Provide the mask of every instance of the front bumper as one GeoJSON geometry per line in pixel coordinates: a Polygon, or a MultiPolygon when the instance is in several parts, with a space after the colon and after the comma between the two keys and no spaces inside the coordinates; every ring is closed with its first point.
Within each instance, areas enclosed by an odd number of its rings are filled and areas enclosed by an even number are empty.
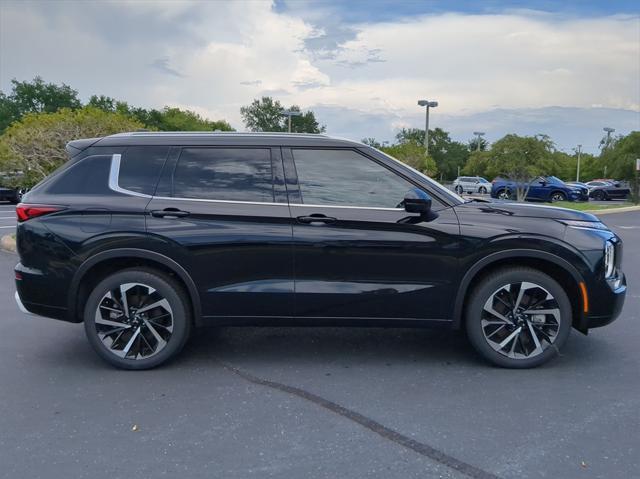
{"type": "MultiPolygon", "coordinates": [[[[607,285],[609,291],[604,294],[601,290],[597,296],[598,306],[597,311],[592,314],[585,315],[583,319],[582,325],[585,330],[605,326],[609,324],[619,317],[623,307],[627,290],[625,274],[620,273],[619,284],[615,289],[607,285]]],[[[596,300],[595,296],[591,301],[596,300]]]]}

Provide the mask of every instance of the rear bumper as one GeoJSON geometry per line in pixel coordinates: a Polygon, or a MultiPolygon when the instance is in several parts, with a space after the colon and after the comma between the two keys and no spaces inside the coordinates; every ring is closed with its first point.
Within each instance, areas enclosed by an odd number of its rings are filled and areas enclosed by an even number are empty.
{"type": "Polygon", "coordinates": [[[33,315],[33,313],[26,309],[26,308],[22,302],[19,295],[17,291],[16,291],[14,295],[15,300],[20,311],[25,314],[28,315],[33,315]]]}
{"type": "Polygon", "coordinates": [[[66,305],[63,301],[66,300],[66,294],[61,297],[59,287],[62,282],[60,277],[53,280],[44,275],[41,271],[23,266],[20,262],[15,267],[16,279],[15,281],[16,287],[15,299],[21,311],[25,313],[66,321],[69,321],[66,305]],[[54,299],[58,299],[57,303],[54,299]]]}

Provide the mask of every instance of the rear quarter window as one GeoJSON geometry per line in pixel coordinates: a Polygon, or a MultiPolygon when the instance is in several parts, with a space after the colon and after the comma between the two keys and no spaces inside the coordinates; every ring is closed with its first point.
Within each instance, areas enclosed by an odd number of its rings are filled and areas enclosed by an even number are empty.
{"type": "Polygon", "coordinates": [[[112,155],[98,155],[87,157],[77,162],[66,167],[49,180],[42,184],[39,188],[48,194],[73,195],[107,195],[112,193],[108,185],[108,180],[111,164],[112,155]]]}

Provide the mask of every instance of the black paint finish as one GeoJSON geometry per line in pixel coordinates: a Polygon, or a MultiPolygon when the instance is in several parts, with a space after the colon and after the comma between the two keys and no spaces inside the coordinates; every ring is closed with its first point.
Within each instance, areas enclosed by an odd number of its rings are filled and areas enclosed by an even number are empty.
{"type": "Polygon", "coordinates": [[[378,151],[360,144],[316,135],[173,134],[127,134],[73,144],[75,155],[66,167],[24,196],[24,203],[62,206],[60,211],[20,223],[17,229],[17,244],[21,262],[17,266],[17,290],[26,308],[38,314],[74,322],[81,321],[83,295],[98,275],[121,267],[145,265],[171,272],[185,284],[198,323],[237,324],[267,324],[420,325],[444,323],[459,327],[466,295],[488,269],[496,265],[532,263],[566,277],[575,300],[574,325],[583,331],[612,321],[620,311],[626,289],[624,276],[620,270],[621,242],[611,231],[567,226],[566,221],[597,222],[590,214],[546,206],[464,201],[436,183],[378,151]],[[400,205],[396,208],[308,205],[303,202],[291,148],[347,149],[376,162],[427,194],[432,201],[429,213],[409,213],[400,205]],[[272,162],[273,200],[268,202],[222,201],[173,197],[173,176],[183,148],[235,148],[246,147],[270,149],[272,162]],[[158,185],[146,184],[147,194],[123,191],[110,182],[112,154],[126,156],[127,148],[149,146],[167,146],[168,156],[160,172],[153,171],[158,185]],[[74,165],[86,160],[108,162],[109,173],[91,176],[81,194],[55,193],[55,184],[75,170],[74,165]],[[604,246],[607,241],[615,243],[617,272],[614,280],[604,278],[604,246]],[[582,281],[588,293],[589,311],[583,314],[583,300],[574,293],[582,281]]]}

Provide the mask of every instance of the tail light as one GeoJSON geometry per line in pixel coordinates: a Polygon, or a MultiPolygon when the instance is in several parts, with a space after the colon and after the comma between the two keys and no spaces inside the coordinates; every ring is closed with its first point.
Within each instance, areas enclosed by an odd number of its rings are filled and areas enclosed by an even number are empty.
{"type": "Polygon", "coordinates": [[[65,208],[61,206],[51,205],[29,204],[25,204],[21,203],[16,206],[16,213],[18,222],[23,222],[33,218],[39,217],[45,215],[59,211],[65,208]]]}

